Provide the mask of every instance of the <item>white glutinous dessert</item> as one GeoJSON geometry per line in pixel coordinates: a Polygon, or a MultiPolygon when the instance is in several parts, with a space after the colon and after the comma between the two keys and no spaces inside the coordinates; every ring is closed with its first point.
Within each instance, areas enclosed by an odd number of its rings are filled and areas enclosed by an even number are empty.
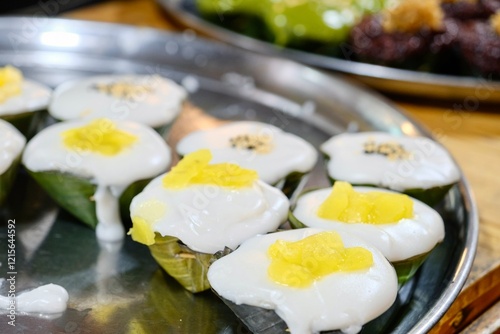
{"type": "Polygon", "coordinates": [[[385,312],[395,301],[398,289],[397,278],[394,269],[381,253],[368,243],[343,231],[335,232],[309,228],[259,235],[246,241],[235,251],[215,261],[209,268],[208,279],[214,291],[223,298],[239,305],[244,304],[274,310],[286,323],[291,334],[308,334],[332,330],[341,330],[346,333],[358,333],[364,324],[385,312]]]}
{"type": "Polygon", "coordinates": [[[327,157],[327,169],[329,177],[333,181],[339,180],[348,182],[354,185],[367,185],[381,187],[406,193],[431,205],[437,204],[446,194],[451,187],[460,180],[460,171],[450,155],[441,145],[429,138],[398,136],[380,132],[363,132],[361,133],[346,133],[333,137],[319,147],[327,157]]]}
{"type": "Polygon", "coordinates": [[[0,118],[11,123],[26,136],[31,136],[37,125],[42,119],[41,112],[47,109],[51,96],[52,90],[47,86],[38,82],[25,78],[20,70],[11,66],[0,67],[0,118]]]}
{"type": "Polygon", "coordinates": [[[289,205],[287,197],[279,190],[259,180],[255,171],[244,169],[237,165],[226,163],[210,164],[212,157],[209,150],[200,150],[187,155],[168,173],[155,179],[138,195],[132,201],[130,210],[133,223],[133,227],[129,233],[135,241],[148,245],[153,255],[169,274],[180,281],[186,289],[196,292],[209,288],[206,281],[206,268],[213,254],[226,248],[234,249],[242,242],[252,236],[273,231],[286,221],[289,205]],[[190,260],[198,263],[189,264],[190,260]]]}
{"type": "Polygon", "coordinates": [[[411,278],[420,265],[431,251],[443,240],[445,234],[444,223],[438,212],[422,202],[406,195],[379,188],[367,187],[352,187],[349,183],[337,181],[332,188],[319,189],[305,192],[299,196],[290,216],[290,223],[295,227],[312,227],[335,230],[344,230],[355,235],[369,242],[381,251],[384,256],[395,266],[401,284],[411,278]]]}
{"type": "Polygon", "coordinates": [[[89,77],[64,83],[57,87],[49,107],[49,113],[58,120],[68,120],[86,118],[107,118],[115,120],[128,120],[148,125],[163,132],[164,128],[168,128],[182,110],[183,104],[187,96],[185,89],[168,79],[158,75],[128,75],[117,74],[89,77]]]}
{"type": "Polygon", "coordinates": [[[181,156],[199,149],[207,148],[211,150],[214,163],[225,162],[236,163],[243,167],[257,171],[260,179],[267,183],[282,189],[289,196],[295,191],[304,175],[310,172],[317,162],[317,151],[311,144],[296,135],[286,132],[275,126],[259,122],[245,121],[238,121],[229,123],[215,128],[193,132],[180,140],[176,149],[181,156]]]}
{"type": "MultiPolygon", "coordinates": [[[[10,293],[6,296],[0,296],[0,310],[7,311],[7,317],[13,309],[14,313],[48,314],[56,314],[64,312],[66,310],[69,297],[68,292],[61,286],[54,284],[47,284],[31,290],[21,292],[18,294],[10,293]]],[[[11,284],[7,278],[7,284],[11,284]]]]}
{"type": "Polygon", "coordinates": [[[23,163],[34,178],[61,206],[90,226],[95,227],[98,239],[110,241],[119,240],[124,237],[124,228],[121,223],[120,210],[120,201],[128,208],[131,198],[143,188],[148,181],[167,170],[171,160],[171,151],[161,136],[150,127],[137,123],[126,121],[112,121],[108,119],[97,119],[93,120],[80,120],[57,123],[38,133],[27,145],[23,155],[23,163]]]}

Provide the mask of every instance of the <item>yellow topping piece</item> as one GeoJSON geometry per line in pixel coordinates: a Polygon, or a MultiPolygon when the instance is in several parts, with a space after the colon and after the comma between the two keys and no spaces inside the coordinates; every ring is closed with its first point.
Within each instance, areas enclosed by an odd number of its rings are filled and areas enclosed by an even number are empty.
{"type": "Polygon", "coordinates": [[[153,245],[155,242],[155,234],[150,225],[146,220],[141,217],[133,216],[132,218],[133,226],[127,234],[131,236],[134,241],[147,245],[153,245]]]}
{"type": "Polygon", "coordinates": [[[268,274],[271,280],[279,284],[296,288],[305,288],[311,285],[316,281],[328,275],[340,272],[351,272],[370,268],[373,264],[373,256],[370,251],[362,247],[345,248],[342,240],[339,234],[335,232],[321,232],[298,241],[292,242],[278,240],[268,248],[268,255],[271,260],[271,264],[268,268],[268,274]]]}
{"type": "Polygon", "coordinates": [[[86,125],[81,127],[68,130],[61,134],[65,146],[70,149],[76,150],[89,151],[108,156],[112,156],[117,155],[137,141],[137,136],[131,134],[121,130],[117,129],[116,124],[108,119],[97,119],[86,125]]]}
{"type": "Polygon", "coordinates": [[[441,8],[439,0],[406,0],[398,2],[397,6],[384,10],[382,16],[382,26],[384,30],[389,33],[397,32],[410,33],[414,33],[426,28],[433,30],[438,30],[442,27],[444,15],[443,11],[441,8]]]}
{"type": "Polygon", "coordinates": [[[259,178],[255,171],[242,168],[236,164],[224,163],[209,165],[212,155],[209,150],[204,149],[196,151],[185,156],[163,179],[163,187],[171,189],[181,189],[190,185],[201,185],[199,184],[214,185],[224,187],[241,188],[250,186],[259,178]]]}
{"type": "Polygon", "coordinates": [[[496,33],[496,34],[500,36],[500,10],[498,10],[495,14],[490,17],[490,23],[496,33]]]}
{"type": "Polygon", "coordinates": [[[20,94],[22,89],[23,76],[21,71],[14,67],[8,65],[0,68],[0,104],[12,97],[20,94]]]}
{"type": "Polygon", "coordinates": [[[166,206],[164,203],[157,200],[152,200],[141,203],[135,210],[132,218],[133,226],[127,234],[131,236],[134,241],[150,246],[155,243],[155,234],[153,230],[153,225],[165,215],[166,210],[166,206]]]}
{"type": "Polygon", "coordinates": [[[357,223],[380,224],[396,223],[401,220],[407,218],[411,218],[414,216],[413,209],[413,201],[407,195],[381,192],[374,191],[365,193],[357,193],[350,184],[346,182],[337,181],[334,185],[332,191],[325,201],[318,208],[317,215],[321,218],[349,223],[357,223]]]}

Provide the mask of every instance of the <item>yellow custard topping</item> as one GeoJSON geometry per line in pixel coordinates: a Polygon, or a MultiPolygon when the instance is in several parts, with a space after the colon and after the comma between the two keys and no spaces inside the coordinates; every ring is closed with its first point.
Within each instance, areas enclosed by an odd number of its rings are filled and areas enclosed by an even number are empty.
{"type": "Polygon", "coordinates": [[[351,272],[370,268],[373,264],[373,256],[370,251],[362,247],[345,248],[342,239],[338,233],[329,231],[316,234],[295,242],[291,242],[280,240],[277,241],[268,248],[268,255],[271,260],[271,264],[268,268],[268,274],[271,280],[279,284],[296,288],[304,288],[310,286],[316,281],[328,275],[339,272],[351,272]]]}
{"type": "Polygon", "coordinates": [[[117,155],[137,141],[137,137],[127,132],[117,129],[116,124],[111,121],[112,120],[102,118],[104,119],[97,119],[84,126],[68,130],[61,134],[64,144],[68,149],[77,150],[88,151],[108,156],[112,156],[117,155]]]}
{"type": "Polygon", "coordinates": [[[332,191],[325,201],[319,207],[317,213],[318,217],[326,219],[339,221],[347,223],[360,223],[379,224],[396,223],[401,220],[407,218],[413,218],[414,215],[412,199],[406,195],[374,191],[363,193],[356,192],[350,184],[346,182],[337,181],[334,185],[332,191]]]}
{"type": "Polygon", "coordinates": [[[21,71],[14,67],[8,65],[0,68],[0,104],[12,97],[20,94],[22,89],[21,90],[23,80],[23,76],[21,71]]]}
{"type": "Polygon", "coordinates": [[[259,178],[255,171],[242,168],[236,164],[226,163],[222,163],[210,165],[209,163],[212,158],[211,152],[206,149],[196,151],[185,156],[163,179],[163,187],[170,189],[181,189],[190,185],[199,185],[203,184],[210,185],[215,185],[223,187],[240,188],[249,187],[259,178]]]}
{"type": "Polygon", "coordinates": [[[140,204],[137,210],[132,218],[133,226],[127,234],[131,236],[134,241],[147,245],[153,245],[155,242],[155,234],[151,226],[164,216],[167,209],[165,204],[159,201],[155,200],[151,200],[140,204]]]}

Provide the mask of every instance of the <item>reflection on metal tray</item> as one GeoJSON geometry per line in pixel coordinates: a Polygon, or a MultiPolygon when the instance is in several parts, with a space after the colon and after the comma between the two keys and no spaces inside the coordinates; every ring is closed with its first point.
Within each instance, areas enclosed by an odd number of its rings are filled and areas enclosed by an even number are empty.
{"type": "MultiPolygon", "coordinates": [[[[90,75],[109,73],[156,73],[169,77],[191,89],[190,103],[196,107],[186,109],[196,115],[176,124],[172,132],[178,135],[193,128],[207,126],[203,122],[213,119],[253,119],[269,122],[300,135],[317,147],[330,136],[346,130],[379,130],[410,135],[426,134],[422,128],[381,98],[340,79],[289,61],[250,54],[195,38],[192,34],[176,35],[149,29],[98,23],[51,19],[35,22],[36,30],[27,30],[22,27],[33,18],[2,18],[0,22],[0,64],[10,63],[21,68],[26,76],[54,86],[67,80],[90,75]]],[[[69,309],[59,317],[48,319],[18,315],[17,324],[34,332],[143,333],[241,333],[244,329],[228,307],[210,292],[193,295],[181,289],[177,283],[162,273],[145,247],[126,238],[123,244],[100,244],[92,231],[58,208],[25,173],[21,173],[6,207],[0,210],[0,244],[6,247],[7,219],[16,219],[17,291],[48,283],[60,284],[67,289],[70,296],[69,309]]],[[[446,239],[430,256],[389,315],[375,320],[373,326],[384,324],[384,331],[395,333],[424,333],[436,323],[457,296],[470,270],[477,242],[477,214],[464,179],[449,195],[440,210],[446,222],[446,239]]],[[[308,187],[328,185],[320,161],[309,180],[308,187]]],[[[0,333],[9,333],[12,329],[4,320],[0,325],[0,333]]],[[[0,263],[6,263],[7,251],[0,252],[0,263]]],[[[0,294],[6,295],[6,283],[0,289],[0,294]]],[[[2,267],[0,277],[6,277],[6,268],[2,267]]]]}
{"type": "Polygon", "coordinates": [[[293,49],[284,49],[272,44],[237,33],[212,23],[202,18],[197,11],[194,0],[156,0],[163,6],[173,19],[185,26],[195,29],[203,34],[236,46],[259,53],[284,57],[323,69],[331,70],[352,76],[370,86],[385,92],[405,95],[444,99],[458,100],[468,105],[476,105],[483,102],[494,103],[500,103],[500,81],[487,78],[445,75],[400,69],[341,59],[293,49]]]}

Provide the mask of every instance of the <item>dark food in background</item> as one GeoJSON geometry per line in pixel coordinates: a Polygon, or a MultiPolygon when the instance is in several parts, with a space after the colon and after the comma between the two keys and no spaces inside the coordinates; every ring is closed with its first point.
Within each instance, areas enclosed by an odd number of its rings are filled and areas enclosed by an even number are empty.
{"type": "Polygon", "coordinates": [[[404,66],[419,60],[427,54],[434,36],[438,33],[429,29],[423,29],[415,33],[396,32],[392,33],[385,32],[382,26],[380,15],[373,15],[364,18],[357,26],[352,29],[349,42],[351,44],[353,51],[361,61],[393,66],[404,66]]]}
{"type": "Polygon", "coordinates": [[[391,8],[365,18],[351,30],[349,41],[359,60],[376,64],[409,68],[417,68],[426,61],[430,52],[432,43],[436,35],[445,33],[443,21],[444,15],[439,2],[435,0],[407,0],[391,8]]]}
{"type": "MultiPolygon", "coordinates": [[[[459,49],[464,59],[473,69],[478,71],[481,75],[499,77],[500,75],[500,34],[494,28],[490,20],[486,21],[469,21],[461,24],[458,40],[459,49]]],[[[500,21],[500,12],[494,16],[500,21]]]]}
{"type": "MultiPolygon", "coordinates": [[[[489,1],[467,0],[444,0],[441,5],[446,16],[446,17],[453,18],[460,20],[477,19],[485,19],[494,13],[483,3],[489,1]]],[[[497,0],[489,0],[491,3],[497,0]]]]}
{"type": "Polygon", "coordinates": [[[442,12],[436,17],[442,16],[440,27],[432,29],[426,26],[408,31],[388,31],[384,29],[383,12],[366,17],[351,30],[349,42],[357,60],[388,66],[424,70],[430,70],[437,72],[482,76],[497,78],[500,74],[500,0],[482,0],[475,2],[462,0],[451,3],[441,3],[442,12]],[[479,17],[483,20],[470,20],[479,17]],[[496,22],[496,30],[492,22],[496,22]],[[495,15],[493,9],[498,10],[495,15]]]}

